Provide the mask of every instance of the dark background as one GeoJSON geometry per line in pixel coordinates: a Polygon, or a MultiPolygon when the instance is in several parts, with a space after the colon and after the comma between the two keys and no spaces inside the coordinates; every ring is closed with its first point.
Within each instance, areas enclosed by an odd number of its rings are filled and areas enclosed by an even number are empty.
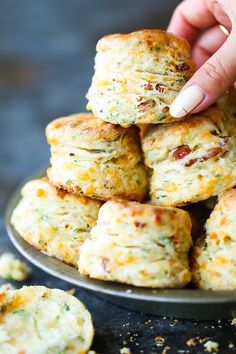
{"type": "MultiPolygon", "coordinates": [[[[56,117],[85,110],[86,101],[84,97],[92,76],[96,42],[104,34],[118,32],[127,32],[143,28],[165,28],[173,10],[180,1],[174,0],[118,0],[0,0],[0,210],[1,214],[0,225],[0,253],[10,249],[17,253],[10,244],[4,227],[3,216],[7,200],[17,184],[37,169],[47,164],[49,152],[44,135],[44,130],[47,123],[56,117]]],[[[185,344],[188,339],[195,336],[206,337],[218,342],[220,346],[219,353],[236,353],[235,348],[229,349],[229,344],[235,341],[236,327],[231,325],[229,321],[215,322],[174,321],[128,311],[99,299],[95,295],[81,289],[77,293],[78,297],[86,303],[95,320],[96,336],[93,348],[100,354],[119,354],[119,350],[125,346],[130,348],[132,353],[165,353],[164,347],[169,347],[166,354],[187,353],[204,353],[203,343],[190,348],[185,344]],[[162,336],[166,339],[163,347],[157,347],[155,340],[155,336],[162,336]]],[[[44,284],[48,286],[69,289],[70,285],[49,276],[34,267],[31,284],[44,284]]]]}

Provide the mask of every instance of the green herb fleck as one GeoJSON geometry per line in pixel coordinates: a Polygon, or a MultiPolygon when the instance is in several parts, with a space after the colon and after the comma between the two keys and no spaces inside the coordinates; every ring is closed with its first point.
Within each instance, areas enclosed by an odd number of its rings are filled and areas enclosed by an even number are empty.
{"type": "Polygon", "coordinates": [[[0,313],[4,313],[6,310],[7,306],[6,305],[2,305],[1,307],[0,305],[0,313]]]}
{"type": "Polygon", "coordinates": [[[70,306],[67,304],[65,304],[64,307],[65,311],[70,311],[70,306]]]}
{"type": "Polygon", "coordinates": [[[166,114],[161,114],[159,117],[158,121],[160,121],[166,118],[166,114]]]}

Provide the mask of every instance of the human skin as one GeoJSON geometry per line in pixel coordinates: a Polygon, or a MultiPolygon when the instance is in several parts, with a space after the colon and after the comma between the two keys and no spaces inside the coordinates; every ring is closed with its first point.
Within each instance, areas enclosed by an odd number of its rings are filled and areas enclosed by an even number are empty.
{"type": "Polygon", "coordinates": [[[192,47],[192,57],[196,62],[198,70],[183,88],[171,106],[170,111],[171,115],[177,118],[185,116],[189,112],[196,113],[208,107],[219,99],[232,86],[236,87],[235,83],[236,79],[236,0],[184,0],[175,10],[167,30],[188,40],[192,47]],[[219,25],[223,25],[227,29],[223,32],[219,25]]]}

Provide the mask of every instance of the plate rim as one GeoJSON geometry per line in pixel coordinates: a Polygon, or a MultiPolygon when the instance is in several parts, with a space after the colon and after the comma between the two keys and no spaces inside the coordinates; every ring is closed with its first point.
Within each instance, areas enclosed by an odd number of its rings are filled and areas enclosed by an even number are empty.
{"type": "Polygon", "coordinates": [[[15,248],[31,263],[45,272],[78,287],[79,287],[105,295],[132,300],[138,300],[155,303],[161,303],[200,304],[211,304],[236,303],[236,290],[211,291],[195,289],[156,289],[140,287],[124,284],[99,280],[94,279],[80,275],[77,269],[53,257],[51,257],[38,250],[23,240],[13,226],[10,221],[12,213],[21,198],[21,188],[28,180],[40,178],[45,175],[45,168],[41,169],[21,183],[19,185],[13,192],[8,201],[5,214],[5,224],[8,235],[15,248]],[[77,280],[67,274],[70,270],[73,273],[77,272],[78,276],[77,280]],[[62,271],[61,273],[55,269],[61,267],[62,271]],[[49,263],[54,264],[52,268],[47,264],[49,263]]]}

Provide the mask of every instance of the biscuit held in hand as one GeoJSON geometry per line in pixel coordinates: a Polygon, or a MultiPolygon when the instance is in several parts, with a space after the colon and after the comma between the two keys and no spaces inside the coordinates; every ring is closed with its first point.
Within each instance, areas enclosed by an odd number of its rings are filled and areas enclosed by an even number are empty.
{"type": "Polygon", "coordinates": [[[121,125],[125,127],[135,124],[152,123],[165,123],[177,120],[170,116],[169,107],[181,89],[194,72],[195,65],[190,58],[190,47],[187,41],[176,36],[161,30],[141,30],[127,34],[114,34],[103,37],[97,44],[97,54],[95,60],[95,71],[90,88],[87,95],[89,101],[88,106],[96,116],[108,122],[121,125]]]}

